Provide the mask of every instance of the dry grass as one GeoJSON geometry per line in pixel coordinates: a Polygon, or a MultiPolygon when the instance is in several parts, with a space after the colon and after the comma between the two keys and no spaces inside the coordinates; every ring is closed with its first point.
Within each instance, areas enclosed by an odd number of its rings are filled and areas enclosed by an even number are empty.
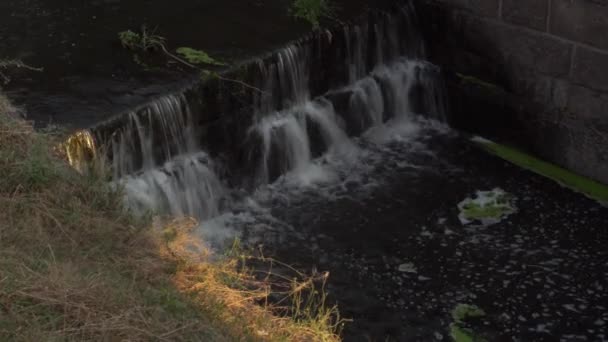
{"type": "Polygon", "coordinates": [[[164,228],[165,242],[160,250],[166,259],[174,260],[179,266],[175,273],[174,284],[182,292],[192,296],[205,312],[210,312],[224,324],[241,328],[237,335],[254,335],[258,340],[271,341],[340,341],[339,333],[345,320],[340,319],[337,308],[327,306],[323,289],[327,274],[307,276],[288,266],[263,256],[254,257],[252,252],[244,252],[237,244],[219,260],[189,231],[196,226],[195,222],[186,222],[182,220],[173,223],[164,228]],[[253,272],[247,265],[251,261],[268,266],[264,271],[253,272]],[[272,266],[277,264],[290,272],[273,273],[272,266]],[[268,300],[271,295],[275,299],[272,303],[268,300]]]}
{"type": "Polygon", "coordinates": [[[255,279],[235,254],[212,263],[201,242],[192,240],[188,232],[193,222],[177,222],[160,229],[153,229],[149,220],[135,218],[122,209],[122,194],[108,188],[102,167],[83,176],[68,166],[52,148],[54,137],[34,132],[27,123],[10,118],[6,114],[10,105],[0,93],[0,340],[25,341],[336,341],[338,325],[334,308],[325,309],[319,296],[301,297],[313,285],[312,281],[293,285],[286,297],[296,303],[293,318],[275,316],[278,308],[268,305],[256,305],[265,302],[271,290],[269,283],[255,279]]]}

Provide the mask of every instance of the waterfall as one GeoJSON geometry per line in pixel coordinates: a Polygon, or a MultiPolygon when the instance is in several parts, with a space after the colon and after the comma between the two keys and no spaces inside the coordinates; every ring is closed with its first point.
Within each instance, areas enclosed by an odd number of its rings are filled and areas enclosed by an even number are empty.
{"type": "Polygon", "coordinates": [[[257,95],[256,104],[256,117],[270,113],[275,110],[284,108],[288,108],[306,101],[310,97],[309,80],[310,69],[309,62],[309,52],[302,47],[298,46],[292,44],[278,51],[275,60],[268,65],[260,63],[261,85],[262,93],[257,95]]]}
{"type": "Polygon", "coordinates": [[[117,181],[116,185],[123,187],[127,197],[127,206],[141,215],[151,210],[159,214],[168,214],[179,217],[186,216],[201,219],[206,219],[216,216],[220,213],[221,201],[226,197],[226,191],[214,170],[214,166],[208,155],[202,152],[190,155],[180,156],[168,162],[159,168],[147,170],[140,173],[124,177],[117,181]]]}
{"type": "Polygon", "coordinates": [[[114,178],[119,178],[142,169],[149,170],[177,155],[197,151],[197,141],[188,105],[183,95],[168,95],[151,102],[147,107],[139,111],[133,111],[127,114],[127,123],[112,135],[109,144],[111,151],[114,178]]]}
{"type": "Polygon", "coordinates": [[[113,164],[114,184],[125,189],[127,205],[139,214],[148,211],[177,216],[191,216],[203,220],[217,216],[230,205],[235,190],[242,188],[251,191],[282,178],[304,185],[330,181],[334,177],[325,166],[334,163],[356,163],[360,150],[357,141],[371,135],[365,133],[373,130],[376,134],[390,134],[383,127],[407,125],[419,113],[442,121],[446,109],[440,75],[436,67],[424,61],[424,44],[416,30],[417,20],[410,4],[392,13],[372,14],[358,25],[345,25],[333,32],[320,32],[288,45],[269,56],[254,63],[251,84],[260,89],[247,98],[250,105],[236,108],[234,103],[205,106],[209,92],[196,98],[196,87],[181,94],[167,95],[125,115],[118,127],[111,124],[112,134],[96,134],[98,146],[104,145],[113,164]],[[218,126],[222,131],[212,136],[222,138],[212,144],[206,140],[218,126]],[[229,111],[220,115],[203,112],[211,107],[229,111]],[[213,117],[214,123],[204,123],[206,117],[213,117]],[[238,179],[227,179],[227,175],[238,175],[238,179]],[[217,159],[218,153],[223,158],[221,167],[217,159]],[[223,135],[236,135],[226,139],[223,135]],[[217,169],[225,172],[220,176],[217,169]]]}
{"type": "Polygon", "coordinates": [[[279,176],[291,172],[306,177],[305,173],[310,169],[313,155],[311,143],[311,129],[317,129],[321,138],[324,151],[331,155],[349,156],[356,149],[346,134],[332,105],[328,100],[322,98],[317,101],[309,101],[288,110],[263,117],[252,129],[252,133],[260,135],[263,146],[261,159],[258,167],[257,184],[265,184],[279,176]]]}

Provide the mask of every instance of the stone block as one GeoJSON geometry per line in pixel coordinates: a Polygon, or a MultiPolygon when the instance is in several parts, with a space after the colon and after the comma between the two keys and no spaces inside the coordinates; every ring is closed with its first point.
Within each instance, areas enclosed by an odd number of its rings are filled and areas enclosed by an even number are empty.
{"type": "Polygon", "coordinates": [[[556,77],[565,77],[569,74],[571,62],[572,44],[542,33],[533,32],[499,22],[470,17],[464,28],[466,48],[482,56],[486,56],[495,63],[508,67],[511,73],[518,74],[518,66],[529,68],[546,75],[556,77]]]}
{"type": "Polygon", "coordinates": [[[551,33],[580,42],[586,43],[599,48],[604,48],[608,49],[608,1],[602,0],[552,0],[551,13],[551,33]]]}
{"type": "Polygon", "coordinates": [[[608,185],[608,133],[606,125],[606,120],[597,119],[589,120],[583,120],[576,118],[577,124],[585,126],[579,130],[575,129],[568,132],[573,138],[573,143],[564,149],[564,153],[566,161],[568,167],[574,171],[608,185]]]}
{"type": "Polygon", "coordinates": [[[562,109],[568,107],[568,95],[570,88],[570,83],[565,80],[542,76],[539,75],[535,78],[530,80],[534,84],[533,91],[534,100],[542,104],[551,109],[562,109]]]}
{"type": "MultiPolygon", "coordinates": [[[[578,117],[588,119],[605,118],[608,122],[608,93],[601,93],[581,86],[571,85],[569,90],[568,99],[568,110],[576,114],[578,117]]],[[[606,134],[608,137],[608,128],[606,134]]]]}
{"type": "Polygon", "coordinates": [[[502,16],[505,21],[518,25],[541,31],[546,31],[547,27],[548,9],[548,0],[503,0],[502,16]]]}
{"type": "Polygon", "coordinates": [[[602,91],[608,91],[608,52],[603,52],[585,48],[583,47],[578,47],[575,56],[572,74],[572,81],[590,88],[602,91]]]}

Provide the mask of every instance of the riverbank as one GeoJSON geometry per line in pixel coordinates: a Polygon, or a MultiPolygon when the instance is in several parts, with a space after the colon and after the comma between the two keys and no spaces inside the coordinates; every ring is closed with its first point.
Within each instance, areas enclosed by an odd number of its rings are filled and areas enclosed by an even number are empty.
{"type": "MultiPolygon", "coordinates": [[[[240,261],[246,260],[248,254],[234,248],[223,256],[211,256],[201,241],[194,241],[187,232],[196,224],[187,220],[160,225],[161,220],[137,219],[123,209],[121,192],[109,189],[104,168],[98,165],[85,175],[78,174],[62,160],[60,151],[52,147],[59,138],[54,135],[34,132],[29,124],[6,115],[12,111],[9,101],[0,95],[0,242],[0,339],[13,341],[68,340],[195,341],[229,341],[240,340],[263,341],[304,340],[336,341],[335,309],[317,305],[311,314],[300,314],[290,317],[278,313],[283,311],[264,303],[266,298],[273,294],[268,283],[256,280],[240,261]]],[[[288,297],[295,303],[306,297],[294,289],[288,297]]]]}

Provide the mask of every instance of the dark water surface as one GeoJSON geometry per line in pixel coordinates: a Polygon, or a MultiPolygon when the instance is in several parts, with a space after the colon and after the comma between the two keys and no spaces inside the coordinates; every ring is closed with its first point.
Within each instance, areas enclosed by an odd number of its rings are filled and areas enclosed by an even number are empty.
{"type": "Polygon", "coordinates": [[[273,244],[266,239],[266,248],[279,259],[308,270],[331,271],[328,286],[330,297],[339,304],[343,316],[354,320],[345,329],[345,341],[450,341],[451,311],[459,304],[477,305],[488,314],[472,328],[490,341],[605,341],[608,337],[608,208],[550,181],[485,153],[465,139],[452,134],[432,134],[408,143],[390,143],[377,164],[373,164],[369,178],[358,185],[347,182],[342,194],[329,197],[316,190],[288,194],[288,202],[275,198],[271,203],[271,214],[292,228],[279,232],[281,243],[273,244]],[[479,190],[491,190],[497,187],[515,195],[518,212],[497,224],[486,227],[464,225],[459,221],[457,204],[479,190]],[[399,265],[412,264],[414,271],[399,271],[399,265]]]}
{"type": "MultiPolygon", "coordinates": [[[[6,89],[17,104],[24,106],[29,116],[41,126],[52,123],[70,127],[85,127],[154,97],[168,92],[189,79],[184,74],[162,70],[146,70],[134,63],[132,53],[121,48],[117,33],[129,29],[137,32],[142,25],[155,30],[157,34],[167,38],[167,46],[171,49],[184,46],[202,49],[223,60],[234,62],[264,53],[301,36],[311,29],[308,23],[295,19],[288,14],[290,0],[185,0],[177,1],[155,0],[105,0],[87,1],[65,0],[2,0],[0,4],[0,58],[19,59],[33,66],[45,68],[43,73],[17,72],[6,89]]],[[[391,1],[370,2],[364,0],[336,1],[340,20],[347,20],[361,14],[370,6],[380,6],[391,1]]]]}

